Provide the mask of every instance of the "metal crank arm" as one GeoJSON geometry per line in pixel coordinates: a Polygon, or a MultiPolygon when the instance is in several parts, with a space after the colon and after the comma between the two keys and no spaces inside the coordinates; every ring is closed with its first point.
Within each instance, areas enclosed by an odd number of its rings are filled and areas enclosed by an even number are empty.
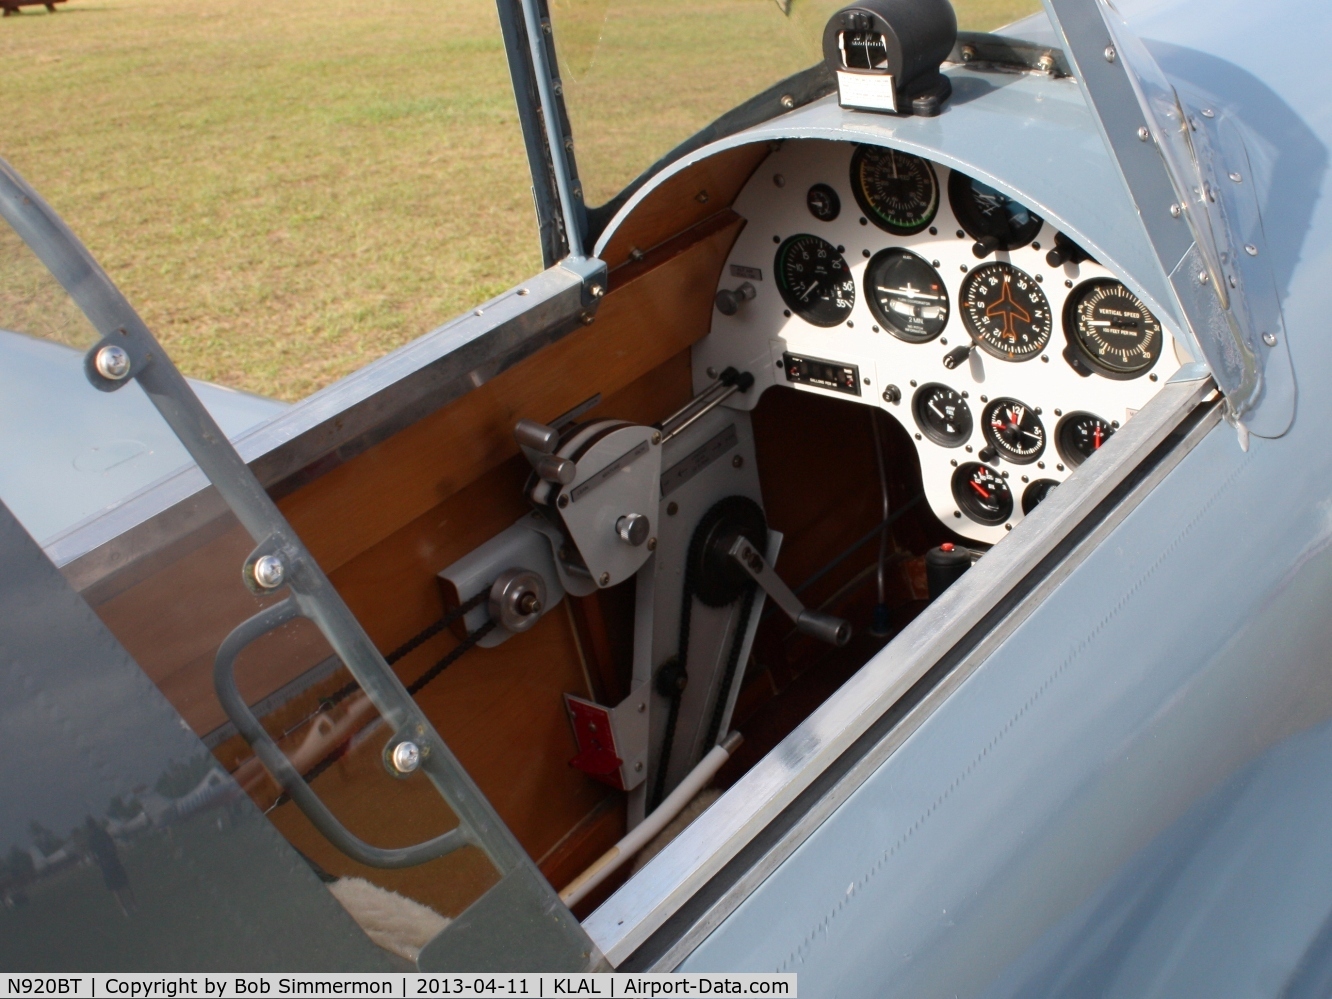
{"type": "Polygon", "coordinates": [[[852,627],[848,621],[807,608],[768,564],[755,547],[743,536],[738,536],[727,552],[794,623],[799,632],[839,647],[846,645],[852,634],[852,627]]]}

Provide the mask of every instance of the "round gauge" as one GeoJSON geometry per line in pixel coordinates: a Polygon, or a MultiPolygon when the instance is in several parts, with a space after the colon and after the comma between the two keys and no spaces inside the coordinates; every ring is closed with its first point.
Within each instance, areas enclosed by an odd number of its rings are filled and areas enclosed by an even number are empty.
{"type": "Polygon", "coordinates": [[[845,260],[836,247],[819,237],[808,234],[800,234],[787,238],[777,249],[774,267],[778,289],[783,299],[792,312],[814,325],[828,327],[839,325],[850,315],[855,301],[855,281],[845,260]]]}
{"type": "Polygon", "coordinates": [[[919,388],[913,397],[912,410],[917,424],[924,435],[936,443],[946,447],[960,447],[970,438],[973,427],[973,419],[968,405],[961,395],[947,386],[939,383],[929,383],[919,388]]]}
{"type": "Polygon", "coordinates": [[[807,206],[811,214],[817,219],[824,222],[830,222],[836,219],[840,213],[840,198],[834,189],[826,184],[819,183],[812,186],[807,193],[807,206]]]}
{"type": "Polygon", "coordinates": [[[1021,507],[1024,515],[1029,515],[1035,507],[1041,503],[1059,483],[1055,480],[1042,478],[1032,482],[1024,489],[1021,501],[1021,507]]]}
{"type": "Polygon", "coordinates": [[[891,149],[875,146],[859,146],[851,159],[851,184],[857,202],[866,216],[880,228],[897,235],[909,235],[923,230],[935,217],[939,204],[939,185],[933,168],[927,160],[891,149]]]}
{"type": "Polygon", "coordinates": [[[1076,468],[1095,453],[1115,431],[1115,426],[1099,417],[1087,412],[1074,412],[1062,418],[1056,429],[1056,444],[1059,454],[1070,468],[1076,468]]]}
{"type": "Polygon", "coordinates": [[[1163,334],[1161,324],[1138,297],[1117,280],[1102,278],[1083,282],[1069,295],[1064,308],[1064,326],[1066,335],[1077,356],[1089,367],[1108,378],[1123,380],[1139,377],[1154,365],[1162,352],[1163,334]]]}
{"type": "Polygon", "coordinates": [[[989,403],[983,414],[983,431],[988,442],[1006,459],[1017,464],[1028,464],[1036,460],[1043,453],[1046,443],[1045,429],[1039,417],[1033,409],[1020,401],[1010,398],[1000,398],[989,403]]]}
{"type": "Polygon", "coordinates": [[[1013,510],[1013,497],[1007,483],[998,472],[985,465],[973,461],[959,466],[952,475],[952,492],[960,510],[973,520],[986,525],[996,525],[1004,523],[1011,517],[1013,510]]]}
{"type": "Polygon", "coordinates": [[[1012,250],[1028,245],[1038,234],[1043,224],[1043,219],[1018,202],[984,184],[957,171],[953,171],[949,179],[949,199],[954,213],[964,230],[988,252],[996,250],[1012,250]]]}
{"type": "Polygon", "coordinates": [[[891,333],[903,340],[914,343],[929,342],[941,333],[949,318],[949,298],[942,277],[926,260],[904,249],[891,248],[879,252],[868,263],[864,277],[866,298],[873,316],[891,333]]]}
{"type": "Polygon", "coordinates": [[[995,261],[977,266],[963,279],[959,294],[961,315],[968,330],[984,351],[998,358],[1011,361],[1027,361],[1039,356],[1048,344],[1052,330],[1051,312],[1048,301],[1037,283],[1030,275],[1008,263],[995,261]]]}

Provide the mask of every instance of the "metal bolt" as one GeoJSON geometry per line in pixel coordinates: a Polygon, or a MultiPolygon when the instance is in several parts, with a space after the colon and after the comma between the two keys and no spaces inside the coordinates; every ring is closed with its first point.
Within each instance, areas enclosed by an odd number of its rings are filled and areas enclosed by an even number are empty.
{"type": "Polygon", "coordinates": [[[732,467],[738,469],[742,467],[744,462],[742,455],[735,455],[732,460],[732,467]]]}
{"type": "Polygon", "coordinates": [[[1198,280],[1200,284],[1207,284],[1209,280],[1208,274],[1205,270],[1198,273],[1198,280]]]}
{"type": "Polygon", "coordinates": [[[1140,126],[1137,131],[1138,138],[1144,142],[1148,141],[1150,137],[1150,132],[1146,126],[1140,126]]]}
{"type": "Polygon", "coordinates": [[[707,377],[714,379],[718,378],[719,374],[715,366],[709,366],[706,370],[707,377]]]}
{"type": "Polygon", "coordinates": [[[1214,117],[1214,111],[1209,108],[1201,109],[1201,114],[1205,117],[1210,119],[1214,117]]]}
{"type": "Polygon", "coordinates": [[[700,203],[705,203],[709,200],[709,196],[707,190],[701,190],[696,196],[696,201],[700,203]]]}
{"type": "Polygon", "coordinates": [[[655,551],[657,544],[657,539],[654,537],[648,539],[647,544],[647,549],[650,551],[655,551]]]}
{"type": "Polygon", "coordinates": [[[1242,183],[1242,175],[1238,171],[1229,173],[1229,179],[1236,183],[1242,183]]]}
{"type": "Polygon", "coordinates": [[[563,494],[558,497],[557,506],[562,509],[568,506],[569,501],[568,496],[563,494]]]}
{"type": "Polygon", "coordinates": [[[1037,68],[1043,72],[1051,72],[1055,67],[1055,60],[1051,53],[1047,52],[1039,57],[1036,64],[1037,68]]]}
{"type": "Polygon", "coordinates": [[[643,763],[640,761],[635,763],[635,772],[642,772],[643,768],[643,763]]]}
{"type": "Polygon", "coordinates": [[[99,350],[95,357],[94,364],[99,374],[108,379],[118,381],[124,379],[130,372],[130,361],[128,353],[122,348],[116,345],[107,345],[99,350]]]}
{"type": "Polygon", "coordinates": [[[786,94],[780,98],[780,103],[783,108],[792,109],[795,105],[795,101],[792,95],[786,94]]]}
{"type": "Polygon", "coordinates": [[[595,298],[602,298],[605,292],[603,287],[599,284],[593,284],[589,290],[592,297],[595,298]]]}
{"type": "Polygon", "coordinates": [[[608,585],[610,581],[610,576],[608,572],[603,572],[599,579],[599,585],[603,586],[603,587],[608,585]]]}
{"type": "Polygon", "coordinates": [[[961,51],[961,55],[963,62],[969,62],[975,60],[978,54],[977,50],[973,45],[967,44],[962,46],[961,51]]]}
{"type": "Polygon", "coordinates": [[[781,188],[785,187],[785,179],[783,174],[778,173],[773,175],[773,182],[776,187],[781,188]]]}
{"type": "Polygon", "coordinates": [[[275,589],[281,585],[285,576],[285,567],[282,561],[277,555],[262,555],[253,565],[253,575],[256,583],[263,589],[275,589]]]}
{"type": "Polygon", "coordinates": [[[655,430],[650,439],[653,445],[659,445],[661,442],[661,433],[655,430]]]}
{"type": "Polygon", "coordinates": [[[391,763],[399,773],[408,774],[415,771],[420,765],[421,755],[419,747],[413,741],[404,741],[397,744],[391,752],[391,763]]]}
{"type": "Polygon", "coordinates": [[[1263,342],[1269,347],[1275,347],[1278,341],[1276,334],[1269,332],[1264,332],[1262,335],[1263,342]]]}
{"type": "Polygon", "coordinates": [[[1182,208],[1180,204],[1176,203],[1172,203],[1170,206],[1169,211],[1172,217],[1179,218],[1182,214],[1182,208]]]}
{"type": "Polygon", "coordinates": [[[670,501],[667,505],[666,511],[669,516],[673,516],[677,514],[679,509],[678,504],[674,501],[670,501]]]}
{"type": "Polygon", "coordinates": [[[1116,58],[1116,51],[1113,45],[1108,45],[1104,51],[1104,56],[1107,62],[1114,63],[1116,58]]]}
{"type": "Polygon", "coordinates": [[[1251,256],[1257,256],[1259,251],[1255,245],[1251,244],[1246,244],[1244,248],[1246,253],[1251,256]]]}

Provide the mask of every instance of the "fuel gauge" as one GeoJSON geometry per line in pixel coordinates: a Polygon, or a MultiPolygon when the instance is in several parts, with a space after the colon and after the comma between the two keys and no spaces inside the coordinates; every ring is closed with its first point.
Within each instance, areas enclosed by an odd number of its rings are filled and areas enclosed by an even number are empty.
{"type": "Polygon", "coordinates": [[[952,490],[954,498],[962,512],[976,522],[987,525],[996,525],[1004,523],[1011,517],[1014,508],[1011,490],[999,472],[983,464],[972,462],[958,466],[952,477],[952,490]]]}
{"type": "Polygon", "coordinates": [[[913,398],[912,409],[917,424],[924,435],[936,443],[946,447],[960,447],[970,438],[973,427],[972,414],[966,401],[958,392],[940,383],[928,383],[918,389],[913,398]]]}
{"type": "Polygon", "coordinates": [[[1098,451],[1115,431],[1116,425],[1088,412],[1074,412],[1063,417],[1056,429],[1056,444],[1059,454],[1070,468],[1076,468],[1098,451]]]}

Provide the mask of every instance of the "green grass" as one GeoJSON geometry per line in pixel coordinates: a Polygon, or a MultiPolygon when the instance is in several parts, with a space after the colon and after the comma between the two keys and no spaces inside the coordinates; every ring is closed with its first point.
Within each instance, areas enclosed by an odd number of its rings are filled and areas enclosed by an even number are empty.
{"type": "MultiPolygon", "coordinates": [[[[72,0],[52,16],[35,8],[0,22],[0,152],[52,202],[127,294],[188,375],[286,399],[299,399],[540,269],[528,177],[493,0],[291,0],[261,6],[233,0],[72,0]]],[[[789,20],[768,0],[553,0],[557,37],[568,38],[566,65],[580,169],[591,203],[601,201],[672,145],[749,94],[812,62],[813,27],[836,5],[824,0],[795,0],[789,20]]],[[[961,0],[958,12],[964,27],[991,28],[1036,8],[1035,0],[961,0]]],[[[30,301],[31,276],[8,267],[10,288],[0,299],[30,301]]]]}

